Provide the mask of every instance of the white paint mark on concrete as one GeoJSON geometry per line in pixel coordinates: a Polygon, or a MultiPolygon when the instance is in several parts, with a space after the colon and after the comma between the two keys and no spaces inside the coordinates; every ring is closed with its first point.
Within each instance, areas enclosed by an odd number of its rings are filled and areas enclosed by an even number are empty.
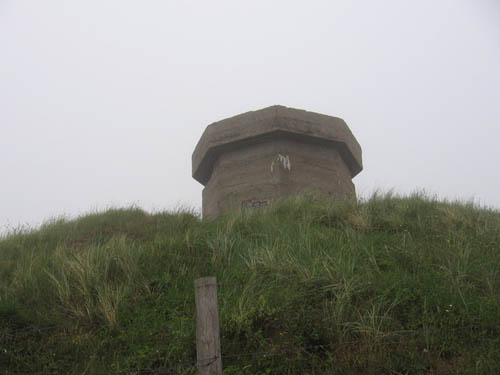
{"type": "Polygon", "coordinates": [[[282,164],[283,168],[289,171],[291,170],[291,164],[290,159],[288,155],[283,155],[279,153],[278,152],[278,157],[274,160],[272,162],[270,168],[271,173],[275,172],[274,171],[274,166],[276,161],[280,162],[282,164]]]}
{"type": "Polygon", "coordinates": [[[278,160],[282,163],[283,167],[289,171],[291,170],[291,164],[289,156],[287,155],[278,154],[278,160]]]}

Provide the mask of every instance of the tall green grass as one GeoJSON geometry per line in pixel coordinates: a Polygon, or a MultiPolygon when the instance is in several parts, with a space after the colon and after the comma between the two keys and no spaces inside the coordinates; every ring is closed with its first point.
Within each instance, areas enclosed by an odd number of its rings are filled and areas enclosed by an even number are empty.
{"type": "Polygon", "coordinates": [[[112,210],[71,220],[57,220],[34,231],[7,235],[0,242],[0,373],[146,373],[162,369],[167,373],[195,374],[194,279],[213,274],[218,280],[224,374],[500,374],[500,213],[470,204],[443,202],[421,194],[404,197],[376,194],[367,200],[329,202],[309,195],[284,200],[267,209],[230,214],[208,222],[189,212],[148,214],[136,208],[112,210]]]}

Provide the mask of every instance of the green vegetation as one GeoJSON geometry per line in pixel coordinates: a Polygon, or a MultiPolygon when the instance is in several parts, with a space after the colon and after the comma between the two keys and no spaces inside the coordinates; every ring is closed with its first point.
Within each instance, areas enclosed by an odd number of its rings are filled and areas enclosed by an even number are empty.
{"type": "Polygon", "coordinates": [[[35,231],[9,234],[0,240],[0,373],[111,374],[195,374],[194,278],[213,275],[218,277],[224,374],[500,374],[500,213],[466,204],[441,202],[418,194],[407,198],[375,195],[367,201],[327,202],[311,197],[299,197],[283,201],[268,209],[228,215],[213,221],[204,221],[190,212],[148,214],[136,208],[114,210],[70,220],[50,222],[35,231]]]}

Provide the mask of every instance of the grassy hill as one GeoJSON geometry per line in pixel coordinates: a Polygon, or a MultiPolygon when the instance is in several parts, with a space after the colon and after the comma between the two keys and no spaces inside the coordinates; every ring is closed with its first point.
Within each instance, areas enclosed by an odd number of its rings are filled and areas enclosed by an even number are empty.
{"type": "Polygon", "coordinates": [[[285,200],[267,210],[233,214],[208,222],[188,212],[148,214],[138,209],[118,209],[66,221],[53,221],[32,232],[12,233],[0,240],[0,374],[14,373],[33,374],[195,374],[194,278],[215,275],[218,280],[224,374],[500,374],[500,213],[466,204],[440,202],[421,195],[406,197],[374,196],[366,202],[326,202],[308,196],[285,200]]]}

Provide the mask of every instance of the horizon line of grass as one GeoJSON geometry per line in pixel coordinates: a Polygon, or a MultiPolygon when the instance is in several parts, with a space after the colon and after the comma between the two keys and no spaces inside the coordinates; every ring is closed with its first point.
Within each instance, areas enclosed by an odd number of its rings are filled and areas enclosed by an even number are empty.
{"type": "MultiPolygon", "coordinates": [[[[23,224],[20,223],[16,226],[5,226],[4,232],[0,232],[0,241],[12,236],[28,234],[39,231],[54,224],[73,222],[86,217],[97,215],[112,211],[140,211],[148,215],[152,215],[164,213],[174,214],[181,213],[188,213],[201,218],[201,209],[187,204],[179,203],[172,209],[158,209],[146,210],[136,203],[121,205],[109,205],[104,208],[96,208],[84,211],[80,213],[72,215],[63,214],[43,219],[37,225],[23,224]]],[[[436,193],[430,193],[425,189],[418,189],[408,194],[400,194],[396,192],[394,188],[389,189],[375,189],[367,195],[358,196],[354,199],[360,204],[369,202],[371,200],[380,198],[385,199],[391,198],[404,199],[415,197],[419,197],[428,200],[446,204],[467,206],[476,209],[494,212],[500,212],[500,207],[496,207],[492,205],[478,202],[474,197],[468,198],[456,198],[452,199],[445,197],[441,197],[436,193]]],[[[280,199],[281,202],[298,197],[309,196],[315,195],[306,193],[280,199]]],[[[315,197],[321,200],[321,197],[315,197]]]]}

